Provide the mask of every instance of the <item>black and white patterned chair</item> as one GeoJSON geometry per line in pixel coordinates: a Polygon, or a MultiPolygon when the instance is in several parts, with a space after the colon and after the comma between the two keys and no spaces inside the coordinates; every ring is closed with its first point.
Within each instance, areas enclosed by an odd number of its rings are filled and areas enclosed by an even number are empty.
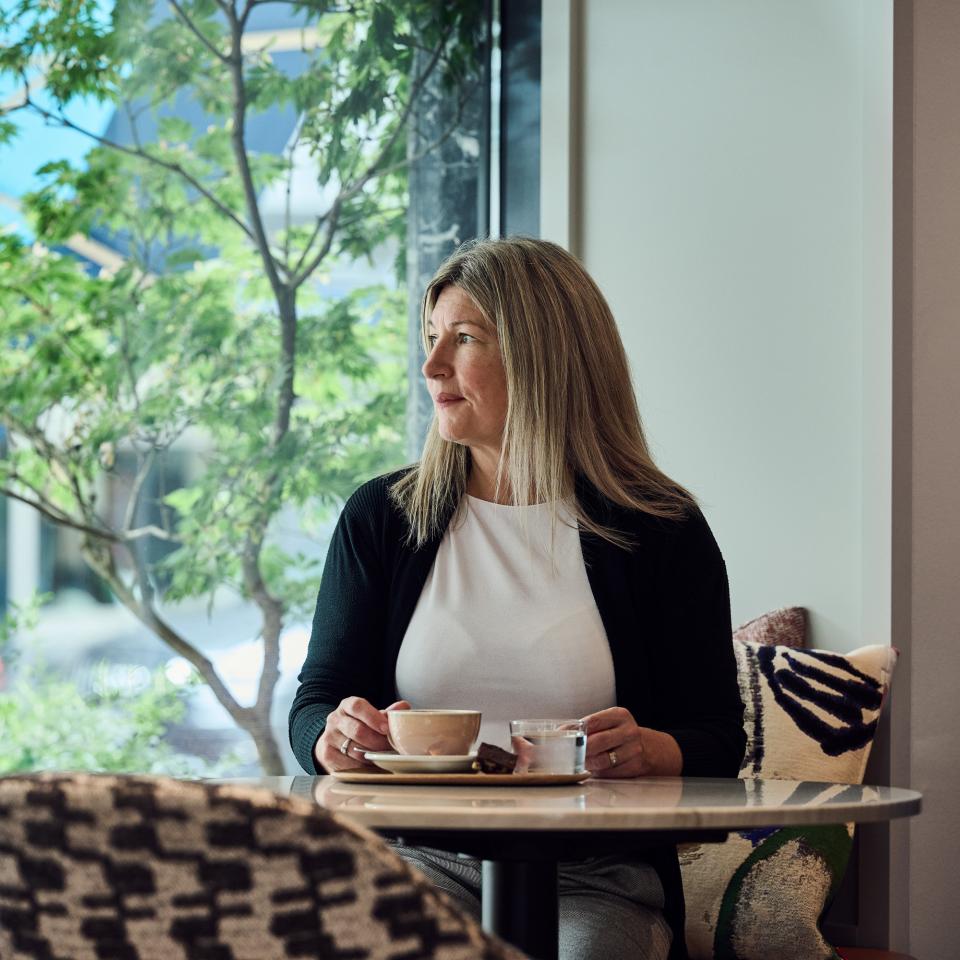
{"type": "Polygon", "coordinates": [[[280,797],[261,790],[150,777],[79,774],[40,774],[0,777],[0,956],[5,960],[271,960],[288,957],[362,960],[366,958],[523,960],[523,955],[493,938],[402,861],[376,835],[347,824],[302,798],[280,797]]]}

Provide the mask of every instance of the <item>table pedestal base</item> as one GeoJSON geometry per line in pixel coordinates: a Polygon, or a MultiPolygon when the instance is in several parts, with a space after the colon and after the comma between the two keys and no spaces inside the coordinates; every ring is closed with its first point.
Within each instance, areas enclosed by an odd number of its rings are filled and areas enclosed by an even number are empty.
{"type": "Polygon", "coordinates": [[[621,831],[503,830],[471,831],[380,828],[379,832],[411,846],[421,845],[469,855],[482,861],[482,924],[484,929],[517,947],[535,960],[556,960],[558,953],[558,865],[561,860],[574,860],[609,855],[640,858],[654,846],[661,847],[694,840],[700,843],[720,843],[727,839],[727,831],[710,829],[653,831],[621,831]]]}
{"type": "Polygon", "coordinates": [[[482,924],[484,930],[505,940],[536,960],[556,960],[558,945],[558,871],[556,861],[522,861],[482,860],[482,924]]]}

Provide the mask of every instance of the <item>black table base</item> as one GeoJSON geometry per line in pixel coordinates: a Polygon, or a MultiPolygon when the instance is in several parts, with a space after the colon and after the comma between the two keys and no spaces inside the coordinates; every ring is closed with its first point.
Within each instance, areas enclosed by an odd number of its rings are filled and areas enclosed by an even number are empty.
{"type": "Polygon", "coordinates": [[[482,928],[516,946],[529,956],[538,960],[553,960],[558,954],[558,876],[557,863],[548,861],[523,861],[483,860],[482,865],[482,928]]]}
{"type": "Polygon", "coordinates": [[[719,843],[727,839],[728,831],[719,830],[635,832],[625,831],[510,831],[395,830],[380,828],[378,832],[412,846],[426,846],[476,857],[482,861],[482,923],[484,930],[505,940],[536,960],[556,960],[558,949],[558,865],[560,861],[610,855],[642,857],[651,847],[688,842],[719,843]]]}

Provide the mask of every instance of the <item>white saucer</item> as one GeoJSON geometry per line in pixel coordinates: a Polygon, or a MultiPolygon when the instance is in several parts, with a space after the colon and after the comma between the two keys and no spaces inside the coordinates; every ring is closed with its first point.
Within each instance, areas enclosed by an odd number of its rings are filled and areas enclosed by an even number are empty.
{"type": "Polygon", "coordinates": [[[476,754],[435,756],[423,755],[404,755],[391,752],[367,752],[364,757],[382,769],[396,773],[457,773],[471,770],[476,754]]]}

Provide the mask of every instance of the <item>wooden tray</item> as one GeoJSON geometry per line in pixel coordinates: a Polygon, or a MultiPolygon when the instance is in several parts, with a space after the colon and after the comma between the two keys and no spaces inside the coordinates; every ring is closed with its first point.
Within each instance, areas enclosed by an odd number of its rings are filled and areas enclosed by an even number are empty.
{"type": "Polygon", "coordinates": [[[386,772],[334,771],[331,775],[341,782],[383,785],[445,785],[468,786],[546,786],[567,785],[581,783],[590,778],[591,774],[587,772],[576,774],[552,774],[540,773],[512,774],[490,774],[477,772],[467,773],[412,773],[402,774],[386,772]]]}

